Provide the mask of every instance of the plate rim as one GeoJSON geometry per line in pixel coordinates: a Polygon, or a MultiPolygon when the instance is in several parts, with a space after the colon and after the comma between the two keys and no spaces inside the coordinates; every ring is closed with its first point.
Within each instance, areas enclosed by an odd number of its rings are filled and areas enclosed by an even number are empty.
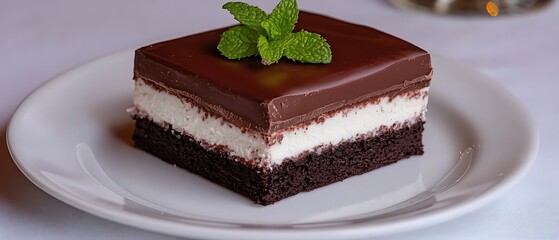
{"type": "Polygon", "coordinates": [[[462,216],[484,206],[500,197],[515,186],[528,172],[536,159],[540,142],[539,131],[532,116],[524,104],[503,86],[488,76],[474,69],[449,58],[435,54],[431,54],[433,59],[439,59],[470,73],[481,77],[485,83],[495,90],[507,97],[506,101],[511,103],[522,115],[529,134],[527,154],[517,167],[512,170],[508,177],[503,178],[474,199],[468,199],[441,209],[436,209],[430,214],[409,219],[395,223],[377,223],[372,226],[363,223],[325,228],[299,229],[258,229],[228,228],[210,227],[206,225],[192,225],[153,218],[128,212],[116,213],[103,207],[85,201],[81,201],[70,193],[64,194],[65,190],[53,184],[43,182],[24,166],[22,160],[17,158],[12,146],[13,126],[31,100],[38,92],[68,75],[90,65],[123,55],[132,54],[134,49],[114,53],[74,67],[45,81],[29,93],[17,106],[7,126],[6,135],[6,144],[11,157],[17,167],[35,186],[64,203],[93,215],[129,226],[161,233],[185,237],[192,237],[204,239],[228,238],[239,239],[247,239],[268,238],[275,233],[280,235],[271,238],[276,239],[283,239],[293,237],[308,239],[320,238],[324,239],[351,238],[370,236],[381,236],[401,232],[405,232],[433,225],[462,216]],[[230,234],[241,234],[235,236],[230,234]]]}

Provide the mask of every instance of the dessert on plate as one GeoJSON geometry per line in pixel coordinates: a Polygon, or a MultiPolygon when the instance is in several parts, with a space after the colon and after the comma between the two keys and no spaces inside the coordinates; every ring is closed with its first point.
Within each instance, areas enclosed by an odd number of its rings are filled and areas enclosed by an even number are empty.
{"type": "Polygon", "coordinates": [[[328,42],[332,54],[327,63],[314,64],[297,62],[284,58],[269,63],[256,56],[235,60],[225,58],[216,47],[227,28],[214,30],[150,45],[136,50],[134,66],[134,106],[131,112],[137,124],[133,138],[138,147],[160,158],[243,195],[259,204],[267,205],[301,192],[308,191],[423,153],[422,136],[432,71],[429,53],[403,40],[369,27],[354,24],[307,12],[300,12],[295,31],[305,30],[319,34],[328,42]]]}

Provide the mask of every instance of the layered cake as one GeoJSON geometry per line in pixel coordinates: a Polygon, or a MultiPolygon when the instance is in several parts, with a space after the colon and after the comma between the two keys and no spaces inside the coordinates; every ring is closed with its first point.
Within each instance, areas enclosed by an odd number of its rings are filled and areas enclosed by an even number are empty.
{"type": "Polygon", "coordinates": [[[137,123],[133,138],[138,147],[168,162],[241,194],[262,205],[267,205],[301,192],[308,191],[423,153],[422,136],[432,70],[429,53],[403,40],[371,28],[301,11],[296,28],[318,33],[328,40],[333,56],[331,64],[304,64],[285,59],[266,67],[255,57],[238,60],[229,60],[221,56],[216,47],[222,33],[227,29],[219,29],[155,44],[138,49],[135,56],[134,76],[135,82],[133,117],[137,123]]]}

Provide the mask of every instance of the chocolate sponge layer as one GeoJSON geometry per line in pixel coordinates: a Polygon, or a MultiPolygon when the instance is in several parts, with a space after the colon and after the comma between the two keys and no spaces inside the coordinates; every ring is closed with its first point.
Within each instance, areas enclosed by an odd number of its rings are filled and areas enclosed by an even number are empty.
{"type": "Polygon", "coordinates": [[[424,122],[419,122],[409,126],[387,132],[378,136],[352,141],[348,141],[326,149],[318,153],[312,152],[298,159],[285,161],[281,165],[277,165],[270,171],[259,171],[231,158],[227,153],[223,152],[206,150],[196,141],[190,137],[173,133],[170,126],[165,128],[147,119],[136,119],[136,128],[133,136],[136,146],[158,157],[167,162],[178,166],[247,197],[256,203],[263,205],[267,205],[301,192],[308,191],[357,175],[365,173],[377,168],[391,164],[414,155],[423,155],[422,135],[424,122]]]}

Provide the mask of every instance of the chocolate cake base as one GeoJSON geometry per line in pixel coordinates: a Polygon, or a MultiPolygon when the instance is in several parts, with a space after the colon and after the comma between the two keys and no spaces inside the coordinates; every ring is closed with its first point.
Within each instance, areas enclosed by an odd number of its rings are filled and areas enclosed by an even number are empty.
{"type": "Polygon", "coordinates": [[[206,150],[190,137],[176,134],[171,130],[171,126],[164,128],[153,122],[145,119],[136,119],[136,128],[133,136],[136,146],[158,157],[167,162],[178,166],[243,195],[262,205],[267,205],[304,191],[309,191],[350,177],[368,172],[374,169],[394,163],[410,156],[423,154],[422,135],[424,122],[419,122],[413,125],[375,137],[349,142],[345,142],[334,147],[323,150],[320,154],[311,153],[301,159],[287,161],[269,171],[262,171],[250,167],[240,162],[232,160],[226,153],[215,152],[206,150]]]}

